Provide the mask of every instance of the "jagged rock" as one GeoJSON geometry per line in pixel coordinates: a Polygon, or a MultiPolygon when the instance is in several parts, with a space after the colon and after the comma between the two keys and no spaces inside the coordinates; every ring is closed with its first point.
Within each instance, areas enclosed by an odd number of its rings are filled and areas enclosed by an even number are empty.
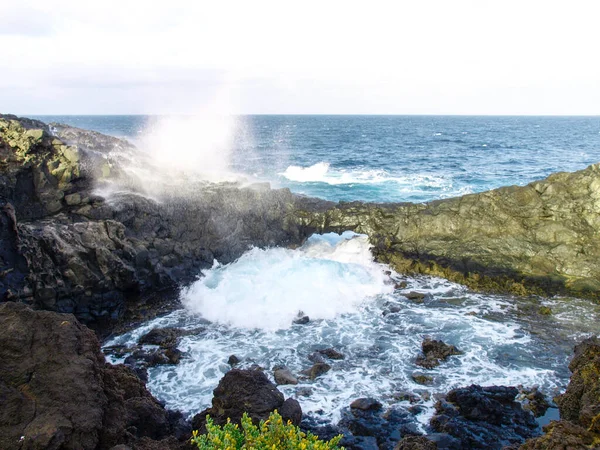
{"type": "Polygon", "coordinates": [[[319,362],[314,364],[313,365],[310,369],[308,369],[303,371],[302,373],[306,375],[312,380],[328,372],[331,368],[331,366],[325,363],[321,363],[319,362]]]}
{"type": "Polygon", "coordinates": [[[298,384],[298,379],[294,376],[290,370],[284,367],[276,367],[273,373],[277,385],[294,385],[298,384]]]}
{"type": "Polygon", "coordinates": [[[407,436],[400,441],[393,450],[435,450],[439,447],[435,443],[423,436],[407,436]]]}
{"type": "Polygon", "coordinates": [[[575,354],[569,365],[572,374],[569,384],[565,393],[557,397],[556,401],[562,418],[571,421],[587,428],[591,431],[600,434],[600,338],[592,337],[575,346],[575,354]]]}
{"type": "Polygon", "coordinates": [[[366,411],[373,410],[379,410],[383,407],[381,403],[375,399],[371,398],[360,398],[355,400],[350,404],[350,408],[355,409],[366,411]]]}
{"type": "Polygon", "coordinates": [[[409,414],[399,409],[382,410],[381,405],[371,399],[362,399],[359,406],[363,406],[367,409],[353,407],[343,410],[341,419],[338,425],[345,436],[343,445],[347,445],[354,448],[360,448],[357,443],[368,437],[374,438],[376,440],[375,444],[380,448],[393,448],[395,444],[399,441],[404,434],[409,434],[414,431],[411,429],[412,419],[409,414]]]}
{"type": "Polygon", "coordinates": [[[245,411],[252,419],[256,424],[261,420],[266,420],[271,412],[277,409],[285,421],[290,420],[297,426],[302,415],[300,407],[297,401],[290,399],[284,402],[284,396],[268,379],[262,371],[232,369],[222,378],[213,393],[212,406],[198,414],[192,419],[192,427],[201,433],[205,432],[206,416],[209,415],[217,425],[224,425],[229,417],[233,423],[239,423],[245,411]]]}
{"type": "Polygon", "coordinates": [[[455,346],[446,344],[440,340],[434,340],[427,338],[422,342],[422,354],[417,357],[415,364],[428,369],[436,367],[443,361],[447,360],[449,356],[463,354],[455,346]]]}
{"type": "Polygon", "coordinates": [[[333,348],[329,348],[325,349],[319,350],[317,352],[325,356],[330,359],[335,360],[341,360],[345,358],[344,354],[343,354],[339,352],[333,348]]]}
{"type": "MultiPolygon", "coordinates": [[[[51,448],[108,449],[120,444],[133,445],[145,436],[150,442],[162,440],[174,431],[173,418],[150,394],[136,375],[123,365],[113,366],[105,362],[97,339],[93,332],[81,324],[71,315],[33,310],[22,304],[8,302],[0,305],[0,396],[2,403],[0,410],[0,448],[51,448]]],[[[162,448],[179,448],[180,443],[165,443],[162,448]]]]}
{"type": "Polygon", "coordinates": [[[585,428],[566,420],[553,421],[542,429],[545,434],[539,438],[530,439],[520,446],[519,450],[586,450],[599,448],[593,445],[599,442],[597,438],[585,428]]]}
{"type": "Polygon", "coordinates": [[[539,391],[537,387],[534,387],[530,389],[520,389],[519,399],[523,404],[524,409],[532,412],[535,417],[539,417],[543,416],[551,405],[550,404],[543,393],[539,391]]]}
{"type": "Polygon", "coordinates": [[[536,449],[555,449],[570,448],[577,449],[592,448],[600,442],[600,339],[593,337],[585,340],[575,346],[573,359],[569,365],[572,375],[565,393],[555,398],[560,414],[561,420],[552,422],[543,428],[546,434],[538,438],[527,441],[521,448],[527,450],[536,449]]]}
{"type": "Polygon", "coordinates": [[[234,366],[240,363],[242,361],[235,355],[230,355],[230,357],[228,359],[228,363],[230,366],[234,366]]]}
{"type": "Polygon", "coordinates": [[[176,346],[181,335],[183,334],[181,330],[174,328],[156,328],[141,336],[137,342],[141,345],[157,345],[164,348],[167,348],[176,346]]]}
{"type": "Polygon", "coordinates": [[[430,424],[433,430],[440,433],[447,433],[460,441],[462,448],[479,448],[500,449],[511,444],[518,444],[539,433],[536,421],[531,413],[522,409],[521,405],[514,400],[518,393],[517,388],[500,386],[484,387],[473,385],[469,387],[452,390],[448,393],[445,400],[440,400],[435,404],[436,414],[431,420],[430,424]]]}
{"type": "Polygon", "coordinates": [[[426,375],[420,374],[416,374],[416,373],[411,375],[412,379],[417,383],[423,385],[429,385],[433,383],[433,377],[426,375]]]}
{"type": "Polygon", "coordinates": [[[144,196],[144,189],[137,181],[126,177],[121,165],[136,158],[144,163],[144,155],[128,142],[96,133],[56,124],[49,127],[40,122],[8,116],[0,116],[0,216],[0,273],[12,269],[0,284],[0,298],[25,299],[39,308],[70,313],[98,329],[109,327],[126,314],[135,315],[137,306],[156,293],[194,280],[200,271],[211,266],[215,258],[224,263],[234,261],[252,244],[257,246],[300,245],[312,230],[289,221],[289,212],[297,206],[318,210],[331,203],[294,196],[289,190],[242,188],[234,184],[211,185],[207,183],[191,184],[183,189],[165,190],[159,202],[144,196]],[[114,186],[120,187],[108,200],[96,194],[96,187],[114,186]]]}

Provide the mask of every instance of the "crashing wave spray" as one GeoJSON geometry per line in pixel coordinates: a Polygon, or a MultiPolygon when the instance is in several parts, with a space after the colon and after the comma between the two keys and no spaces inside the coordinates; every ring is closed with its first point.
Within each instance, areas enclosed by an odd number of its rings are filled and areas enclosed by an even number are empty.
{"type": "Polygon", "coordinates": [[[240,121],[232,112],[231,92],[226,89],[220,89],[210,102],[197,109],[193,115],[154,116],[150,118],[136,143],[139,151],[126,162],[121,158],[120,175],[103,184],[99,189],[101,194],[109,198],[116,193],[134,191],[156,199],[171,196],[196,196],[198,186],[211,182],[232,182],[243,181],[245,177],[231,171],[231,159],[236,134],[240,128],[240,121]]]}
{"type": "Polygon", "coordinates": [[[235,262],[227,266],[217,265],[204,273],[204,277],[182,292],[182,300],[188,311],[200,314],[208,320],[237,327],[273,330],[289,328],[300,310],[312,319],[332,319],[341,314],[354,312],[365,299],[393,291],[382,266],[373,262],[368,237],[347,232],[342,235],[332,234],[312,237],[298,251],[279,248],[263,250],[255,248],[246,253],[235,262]]]}

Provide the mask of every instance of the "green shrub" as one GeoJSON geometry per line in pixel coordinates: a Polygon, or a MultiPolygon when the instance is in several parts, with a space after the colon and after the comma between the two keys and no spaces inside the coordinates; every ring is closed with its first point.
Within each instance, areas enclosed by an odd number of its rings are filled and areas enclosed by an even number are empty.
{"type": "Polygon", "coordinates": [[[261,421],[258,426],[254,425],[250,417],[245,412],[241,421],[241,428],[228,420],[227,424],[222,427],[214,424],[211,418],[207,416],[206,428],[208,432],[204,435],[199,435],[197,431],[193,432],[191,442],[197,446],[199,450],[237,450],[241,449],[254,450],[344,450],[337,445],[342,438],[341,434],[328,442],[321,441],[314,435],[310,433],[305,433],[289,422],[284,425],[282,417],[275,410],[266,421],[261,421]]]}

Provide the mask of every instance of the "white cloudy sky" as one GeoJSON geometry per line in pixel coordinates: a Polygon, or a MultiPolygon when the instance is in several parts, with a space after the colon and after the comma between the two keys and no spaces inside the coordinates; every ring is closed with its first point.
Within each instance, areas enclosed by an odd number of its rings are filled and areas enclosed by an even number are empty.
{"type": "Polygon", "coordinates": [[[596,0],[412,0],[380,1],[376,0],[228,1],[75,0],[11,1],[0,1],[0,111],[21,114],[87,114],[192,113],[206,105],[236,113],[510,114],[600,114],[600,2],[596,0]]]}

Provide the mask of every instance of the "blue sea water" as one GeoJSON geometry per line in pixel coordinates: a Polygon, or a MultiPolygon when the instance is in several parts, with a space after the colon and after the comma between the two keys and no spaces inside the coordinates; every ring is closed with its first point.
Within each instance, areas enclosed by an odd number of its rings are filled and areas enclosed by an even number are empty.
{"type": "MultiPolygon", "coordinates": [[[[382,116],[349,116],[261,115],[238,117],[233,139],[231,161],[232,170],[269,182],[276,187],[288,187],[295,192],[330,200],[392,202],[402,201],[423,202],[491,189],[506,185],[523,185],[557,171],[576,171],[600,160],[600,117],[382,116]]],[[[44,122],[59,122],[108,134],[138,142],[153,116],[38,116],[44,122]]],[[[200,145],[197,139],[191,137],[189,146],[200,145]]]]}

